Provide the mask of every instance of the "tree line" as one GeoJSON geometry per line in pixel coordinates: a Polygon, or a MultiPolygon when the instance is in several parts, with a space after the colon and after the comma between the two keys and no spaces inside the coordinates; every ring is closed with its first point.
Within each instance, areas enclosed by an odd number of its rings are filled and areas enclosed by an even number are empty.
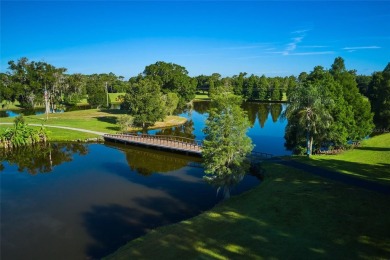
{"type": "MultiPolygon", "coordinates": [[[[313,72],[308,73],[303,72],[297,77],[293,76],[285,77],[271,77],[252,75],[242,72],[231,77],[223,77],[218,73],[190,77],[185,67],[172,63],[160,61],[145,67],[143,72],[127,80],[122,76],[118,76],[113,73],[84,75],[79,73],[73,74],[67,74],[67,68],[58,68],[45,62],[30,61],[26,58],[22,58],[17,61],[9,61],[8,71],[0,74],[0,104],[5,106],[7,102],[13,102],[18,101],[23,108],[32,108],[38,105],[43,105],[45,93],[48,100],[51,112],[63,105],[73,106],[85,99],[93,107],[107,107],[107,93],[125,93],[123,107],[134,115],[144,115],[134,118],[134,123],[140,125],[152,124],[166,115],[172,114],[176,107],[182,107],[193,99],[196,93],[207,93],[211,97],[222,87],[231,89],[232,93],[246,100],[279,101],[285,98],[294,98],[294,93],[301,90],[302,85],[324,84],[330,89],[337,103],[335,107],[340,108],[343,102],[348,104],[337,114],[333,114],[334,121],[344,121],[343,127],[339,126],[340,130],[339,135],[355,139],[365,133],[370,121],[367,115],[367,102],[361,100],[359,93],[368,98],[377,131],[390,129],[390,96],[389,92],[390,70],[390,64],[381,72],[376,72],[371,75],[357,75],[355,70],[346,70],[342,58],[337,58],[331,69],[327,70],[319,66],[315,67],[313,72]],[[335,84],[341,87],[330,87],[335,84]],[[353,120],[347,124],[347,120],[353,120]]],[[[287,131],[294,132],[290,127],[287,131]]]]}

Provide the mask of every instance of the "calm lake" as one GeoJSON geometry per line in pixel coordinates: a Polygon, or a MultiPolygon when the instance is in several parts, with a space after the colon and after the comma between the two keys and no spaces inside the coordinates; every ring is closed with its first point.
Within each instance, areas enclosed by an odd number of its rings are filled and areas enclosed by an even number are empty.
{"type": "MultiPolygon", "coordinates": [[[[201,177],[205,174],[199,164],[199,158],[129,146],[114,145],[109,143],[103,144],[54,143],[46,147],[25,148],[6,153],[0,151],[1,217],[1,259],[96,259],[109,254],[128,241],[140,236],[157,227],[189,218],[211,208],[222,199],[222,194],[217,192],[217,188],[205,182],[201,177]]],[[[245,106],[253,126],[248,132],[256,146],[255,150],[279,155],[290,154],[283,147],[283,136],[286,123],[277,119],[285,106],[280,104],[255,104],[247,103],[245,106]]],[[[203,139],[203,129],[209,103],[205,102],[196,102],[192,111],[180,114],[190,119],[185,125],[169,129],[149,131],[150,133],[186,136],[198,139],[203,139]]],[[[254,176],[247,175],[239,184],[232,188],[232,194],[238,194],[259,184],[260,180],[254,176]]]]}

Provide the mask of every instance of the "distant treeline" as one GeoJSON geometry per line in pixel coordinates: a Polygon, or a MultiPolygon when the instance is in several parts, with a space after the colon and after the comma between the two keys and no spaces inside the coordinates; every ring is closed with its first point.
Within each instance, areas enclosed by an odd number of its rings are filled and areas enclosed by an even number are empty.
{"type": "MultiPolygon", "coordinates": [[[[232,90],[234,94],[242,96],[245,100],[278,101],[282,100],[284,96],[288,99],[294,89],[306,79],[309,74],[303,71],[299,76],[279,77],[271,77],[252,75],[242,72],[231,77],[223,77],[217,73],[210,75],[201,75],[194,77],[190,77],[185,67],[172,63],[168,63],[160,61],[145,67],[144,71],[126,81],[123,76],[118,76],[112,73],[86,75],[82,74],[67,74],[67,68],[58,68],[45,62],[30,61],[24,57],[16,61],[9,61],[8,71],[0,74],[0,104],[5,105],[5,103],[18,101],[23,108],[32,108],[38,105],[43,105],[45,93],[52,110],[62,105],[76,105],[86,99],[89,104],[95,107],[103,107],[107,105],[107,93],[129,93],[134,94],[134,89],[140,81],[159,85],[161,97],[167,99],[167,93],[175,93],[179,100],[177,106],[182,106],[193,99],[197,92],[211,95],[220,87],[227,87],[232,90]]],[[[374,121],[377,128],[388,129],[390,125],[390,83],[390,67],[388,64],[382,72],[375,72],[371,75],[357,75],[355,70],[348,71],[348,84],[350,88],[358,87],[359,91],[369,99],[371,104],[371,110],[374,114],[374,121]]],[[[344,84],[341,79],[337,84],[344,84]]]]}

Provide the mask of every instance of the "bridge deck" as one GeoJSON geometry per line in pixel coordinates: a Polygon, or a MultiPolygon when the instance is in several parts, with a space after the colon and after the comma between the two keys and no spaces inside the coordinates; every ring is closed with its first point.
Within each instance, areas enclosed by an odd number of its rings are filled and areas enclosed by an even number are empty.
{"type": "Polygon", "coordinates": [[[154,147],[162,149],[193,154],[197,155],[201,155],[202,149],[201,142],[192,140],[185,138],[180,137],[164,136],[148,135],[126,134],[105,134],[103,136],[106,141],[118,142],[119,143],[140,145],[150,147],[154,147]]]}
{"type": "MultiPolygon", "coordinates": [[[[140,145],[148,147],[155,147],[159,149],[191,154],[201,156],[202,152],[202,143],[203,142],[182,137],[172,136],[157,135],[137,134],[105,134],[103,136],[106,141],[128,144],[140,145]]],[[[253,161],[258,160],[269,159],[274,156],[271,154],[253,151],[248,157],[253,161]]]]}

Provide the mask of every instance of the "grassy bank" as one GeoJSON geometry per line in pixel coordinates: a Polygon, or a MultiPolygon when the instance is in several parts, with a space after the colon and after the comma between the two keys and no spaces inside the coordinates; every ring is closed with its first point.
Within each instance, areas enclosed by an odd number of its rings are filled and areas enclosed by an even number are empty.
{"type": "MultiPolygon", "coordinates": [[[[88,110],[83,110],[61,113],[50,114],[46,121],[46,115],[42,115],[24,116],[26,123],[37,124],[72,127],[77,128],[108,133],[115,133],[119,131],[119,127],[116,123],[117,118],[125,112],[118,110],[106,110],[90,109],[88,110]]],[[[48,128],[51,133],[50,140],[55,140],[60,141],[83,139],[93,137],[97,135],[87,134],[80,132],[60,129],[48,128]]],[[[149,129],[158,128],[170,127],[173,126],[180,125],[186,122],[186,119],[178,116],[169,116],[162,122],[158,122],[152,127],[149,129]]],[[[0,122],[13,122],[14,118],[2,118],[0,122]]],[[[132,128],[131,130],[140,130],[140,128],[132,128]]]]}
{"type": "Polygon", "coordinates": [[[349,151],[344,152],[338,155],[315,155],[310,158],[296,158],[300,161],[312,165],[329,169],[360,178],[385,184],[390,185],[390,133],[379,135],[362,142],[361,146],[349,151]]]}
{"type": "Polygon", "coordinates": [[[364,258],[369,259],[390,257],[390,239],[388,232],[390,225],[390,210],[388,206],[388,196],[333,182],[302,172],[278,165],[268,163],[265,167],[269,175],[259,187],[231,199],[196,217],[180,223],[160,228],[130,242],[106,259],[263,259],[351,259],[364,258]]]}
{"type": "MultiPolygon", "coordinates": [[[[389,196],[336,182],[281,165],[267,163],[263,165],[267,172],[267,177],[261,185],[252,190],[231,199],[198,216],[180,223],[160,228],[130,242],[111,255],[106,259],[195,259],[287,259],[390,259],[390,209],[388,205],[389,196]]],[[[319,160],[324,165],[333,160],[340,161],[334,169],[374,175],[388,172],[386,165],[389,161],[384,152],[388,152],[388,135],[374,138],[364,143],[361,148],[344,154],[321,160],[317,158],[313,160],[316,164],[319,160]]]]}
{"type": "Polygon", "coordinates": [[[209,96],[207,95],[209,94],[196,94],[195,98],[193,99],[196,101],[204,101],[211,100],[209,96]]]}

